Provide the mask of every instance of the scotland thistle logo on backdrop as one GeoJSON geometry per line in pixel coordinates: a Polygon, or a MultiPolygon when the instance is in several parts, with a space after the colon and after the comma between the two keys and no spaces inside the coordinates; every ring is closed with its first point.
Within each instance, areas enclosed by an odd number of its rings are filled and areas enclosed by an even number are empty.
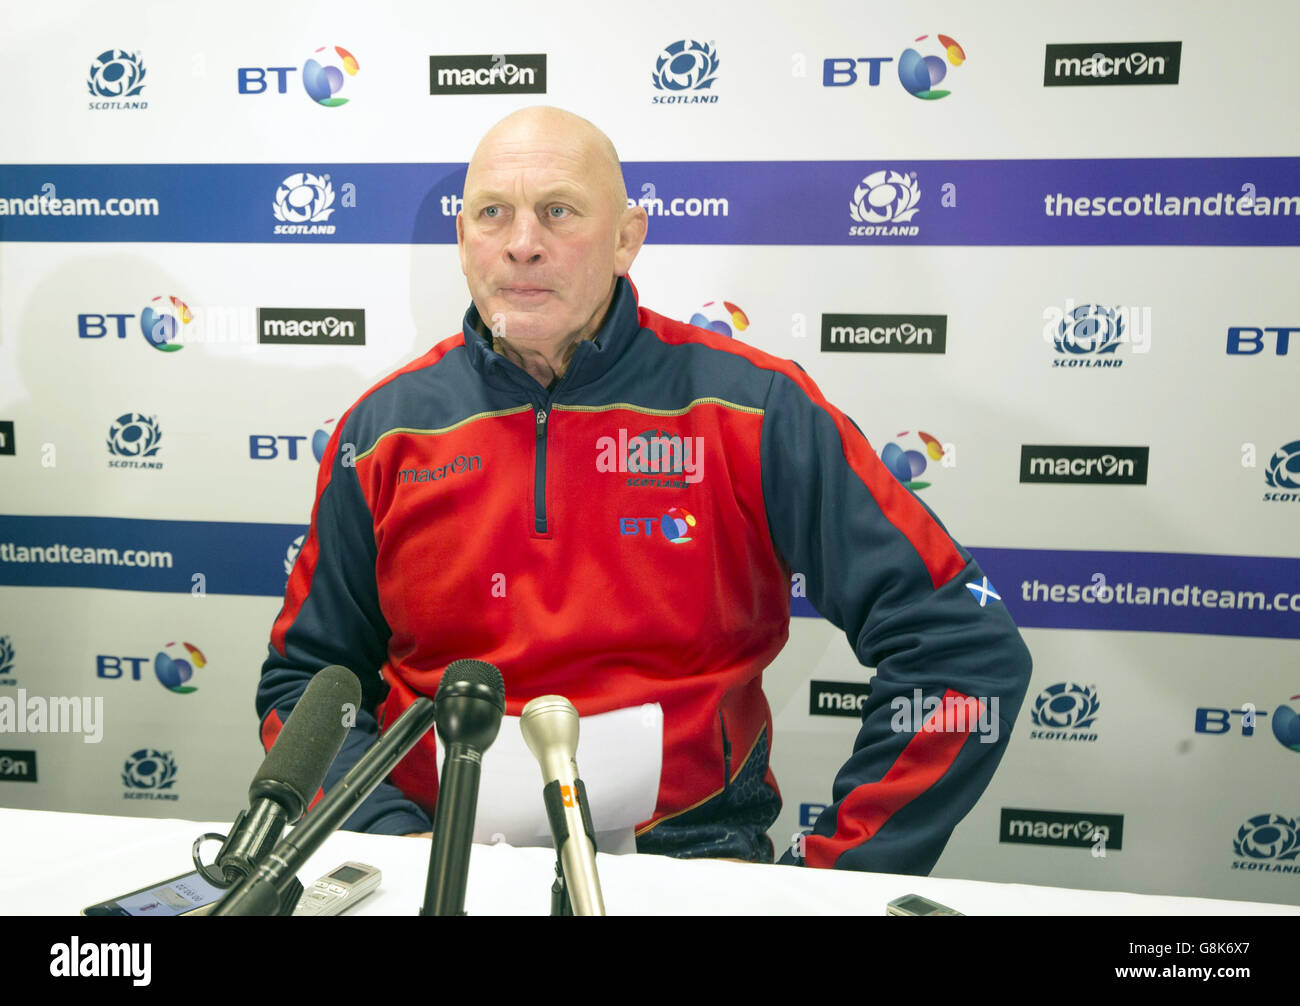
{"type": "Polygon", "coordinates": [[[123,785],[132,790],[168,790],[173,786],[177,772],[177,765],[170,752],[163,752],[153,749],[140,749],[133,753],[125,762],[122,774],[123,785]]]}
{"type": "Polygon", "coordinates": [[[109,49],[98,55],[91,65],[87,82],[89,93],[95,97],[112,99],[138,96],[143,90],[146,71],[138,53],[131,53],[118,49],[109,49]]]}
{"type": "Polygon", "coordinates": [[[652,81],[657,89],[675,91],[708,89],[714,83],[720,62],[713,45],[693,40],[679,40],[666,47],[657,58],[652,81]]]}

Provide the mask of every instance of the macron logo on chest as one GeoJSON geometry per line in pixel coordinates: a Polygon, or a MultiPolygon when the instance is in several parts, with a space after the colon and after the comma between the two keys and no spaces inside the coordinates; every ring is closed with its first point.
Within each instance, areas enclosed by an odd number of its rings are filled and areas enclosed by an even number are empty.
{"type": "Polygon", "coordinates": [[[410,467],[399,469],[396,474],[396,484],[400,486],[410,483],[420,483],[435,482],[480,469],[483,463],[480,455],[459,455],[450,461],[440,466],[425,468],[410,467]]]}

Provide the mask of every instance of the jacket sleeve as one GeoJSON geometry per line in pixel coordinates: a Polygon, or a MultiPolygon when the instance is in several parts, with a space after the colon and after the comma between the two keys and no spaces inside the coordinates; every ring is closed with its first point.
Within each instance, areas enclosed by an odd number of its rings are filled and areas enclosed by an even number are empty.
{"type": "Polygon", "coordinates": [[[1029,680],[1032,660],[1019,632],[978,565],[920,500],[891,475],[857,427],[827,402],[806,374],[777,372],[767,398],[762,440],[763,491],[774,545],[794,572],[805,573],[808,599],[822,615],[845,632],[859,662],[876,671],[852,754],[834,779],[832,800],[800,848],[787,851],[781,863],[905,874],[929,874],[953,830],[983,793],[1004,751],[1029,680]]]}
{"type": "MultiPolygon", "coordinates": [[[[354,468],[344,463],[338,448],[349,417],[345,417],[332,437],[322,458],[310,528],[290,575],[284,605],[275,621],[256,696],[263,745],[268,751],[315,671],[337,663],[354,672],[362,683],[362,701],[353,726],[325,778],[322,790],[329,791],[378,739],[375,709],[388,692],[379,672],[385,660],[390,630],[379,607],[373,523],[354,468]]],[[[346,830],[393,834],[430,831],[429,817],[391,782],[382,782],[342,826],[346,830]]]]}

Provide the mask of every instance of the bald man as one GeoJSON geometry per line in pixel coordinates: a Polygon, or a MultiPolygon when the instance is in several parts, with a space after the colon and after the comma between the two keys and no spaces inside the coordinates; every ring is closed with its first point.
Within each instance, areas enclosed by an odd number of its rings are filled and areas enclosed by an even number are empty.
{"type": "Polygon", "coordinates": [[[461,264],[480,318],[488,319],[495,337],[494,348],[547,388],[562,376],[579,341],[595,336],[611,304],[618,278],[626,275],[644,240],[647,227],[646,210],[628,206],[621,167],[610,140],[587,120],[558,109],[543,107],[520,110],[493,127],[481,141],[467,169],[463,210],[456,219],[461,264]]]}
{"type": "MultiPolygon", "coordinates": [[[[642,308],[627,274],[646,236],[646,211],[628,206],[619,161],[607,137],[588,121],[554,108],[528,108],[505,118],[485,135],[469,163],[456,238],[472,302],[459,332],[373,387],[342,417],[321,461],[313,519],[273,629],[256,702],[268,748],[314,672],[341,663],[363,680],[364,706],[325,783],[328,790],[412,701],[434,695],[445,667],[460,658],[486,659],[504,673],[507,726],[536,695],[566,695],[583,716],[580,760],[598,825],[627,826],[639,852],[771,862],[780,797],[769,764],[773,727],[761,675],[787,642],[791,572],[802,573],[811,603],[846,633],[858,661],[877,670],[856,742],[811,833],[784,852],[783,863],[899,873],[929,873],[953,829],[980,796],[1003,753],[1030,674],[1029,654],[986,577],[923,504],[888,473],[854,424],[828,403],[799,366],[642,308]],[[914,723],[899,708],[926,710],[914,723]]],[[[437,799],[438,765],[433,733],[423,739],[344,827],[391,834],[427,833],[437,799]]]]}

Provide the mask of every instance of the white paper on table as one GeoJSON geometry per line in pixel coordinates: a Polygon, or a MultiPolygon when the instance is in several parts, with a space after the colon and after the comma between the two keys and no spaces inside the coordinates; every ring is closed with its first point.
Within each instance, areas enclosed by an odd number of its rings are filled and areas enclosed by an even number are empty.
{"type": "MultiPolygon", "coordinates": [[[[635,852],[634,825],[651,818],[656,807],[662,768],[663,708],[656,703],[580,717],[576,763],[587,793],[598,850],[617,854],[635,852]]],[[[539,764],[524,741],[519,717],[505,716],[495,742],[483,753],[474,836],[475,843],[504,842],[513,846],[547,846],[553,841],[542,795],[544,782],[539,764]]],[[[437,741],[439,772],[444,762],[444,748],[440,737],[437,741]]]]}

